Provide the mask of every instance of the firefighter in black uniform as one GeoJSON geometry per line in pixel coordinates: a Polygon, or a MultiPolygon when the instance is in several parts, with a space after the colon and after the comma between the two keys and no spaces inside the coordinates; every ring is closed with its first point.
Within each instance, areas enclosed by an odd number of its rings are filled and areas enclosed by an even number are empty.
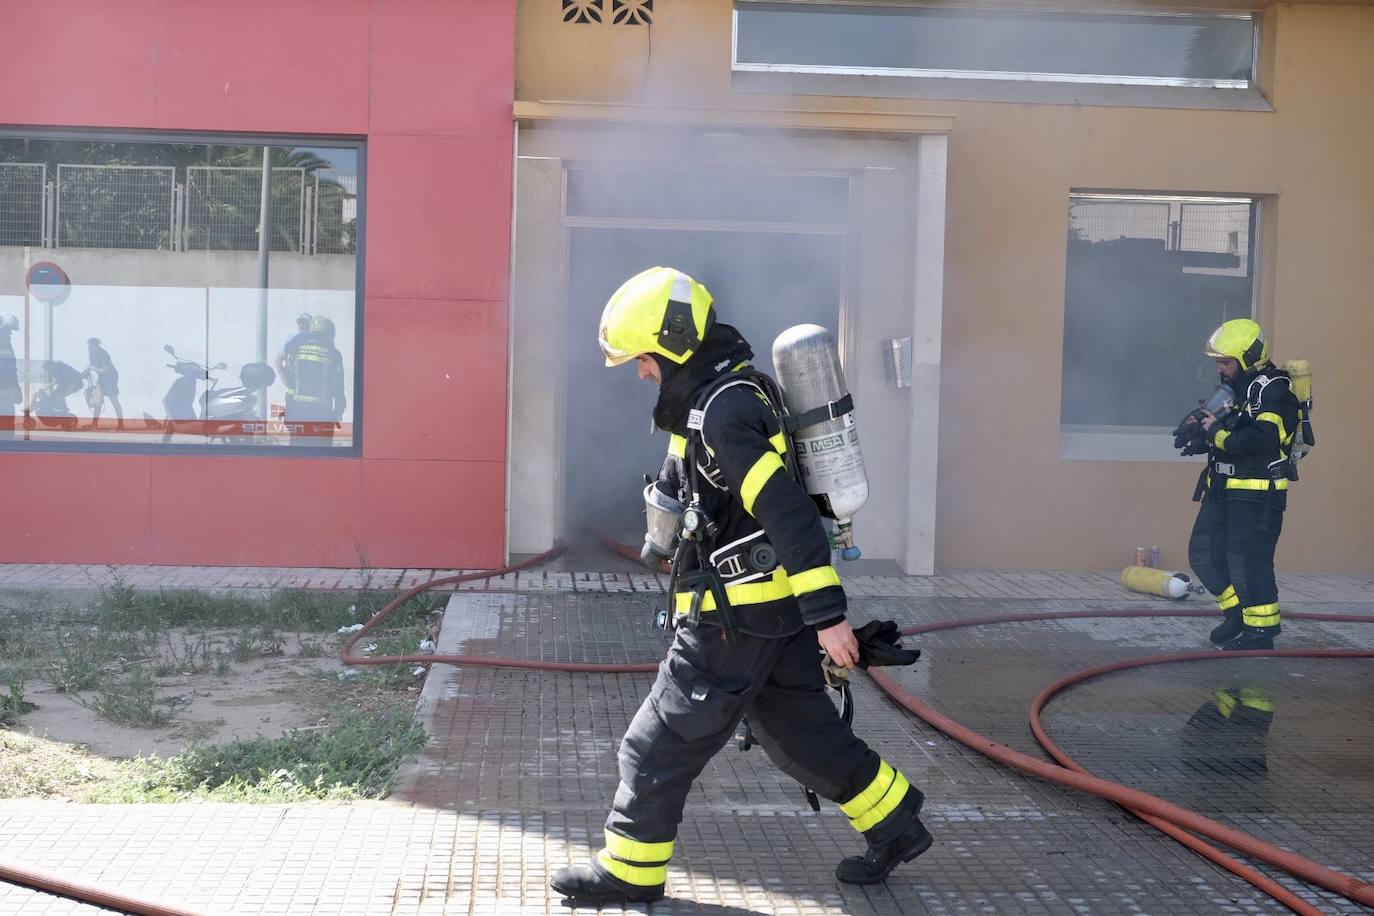
{"type": "Polygon", "coordinates": [[[1274,568],[1275,549],[1280,534],[1292,468],[1291,453],[1299,422],[1299,401],[1291,391],[1288,375],[1271,364],[1261,326],[1248,318],[1225,321],[1209,338],[1204,352],[1216,360],[1221,381],[1233,391],[1237,408],[1231,420],[1223,423],[1206,410],[1198,422],[1207,447],[1208,463],[1201,475],[1194,498],[1201,502],[1189,544],[1189,562],[1201,582],[1215,597],[1225,619],[1209,634],[1212,645],[1225,650],[1272,649],[1280,628],[1280,610],[1274,568]]]}
{"type": "Polygon", "coordinates": [[[284,418],[289,430],[290,444],[330,446],[335,432],[340,426],[346,407],[346,395],[342,354],[335,346],[335,325],[329,318],[317,315],[310,319],[307,332],[293,337],[286,354],[284,376],[288,384],[284,418]]]}
{"type": "Polygon", "coordinates": [[[826,694],[820,650],[845,669],[863,661],[866,650],[845,618],[846,600],[816,504],[784,467],[788,438],[762,386],[748,383],[750,346],[734,328],[717,322],[707,289],[679,271],[659,266],[631,278],[610,298],[602,316],[599,339],[608,367],[636,360],[640,377],[660,384],[653,422],[672,435],[662,483],[698,493],[696,520],[690,507],[683,515],[683,531],[695,526],[713,531],[701,553],[679,549],[674,565],[676,635],[651,690],[623,736],[619,753],[620,783],[605,827],[605,846],[590,864],[563,867],[553,874],[552,888],[579,903],[646,901],[661,898],[688,789],[712,756],[729,740],[746,712],[755,738],[779,769],[838,804],[867,842],[866,852],[840,861],[835,874],[843,883],[880,883],[899,864],[923,853],[933,841],[918,816],[924,797],[903,775],[855,736],[826,694]],[[705,564],[721,589],[683,587],[703,575],[705,564]]]}

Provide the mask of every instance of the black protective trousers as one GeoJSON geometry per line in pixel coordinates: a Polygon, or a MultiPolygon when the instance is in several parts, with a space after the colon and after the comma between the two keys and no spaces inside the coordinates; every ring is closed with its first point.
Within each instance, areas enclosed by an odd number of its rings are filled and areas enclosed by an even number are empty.
{"type": "Polygon", "coordinates": [[[1212,491],[1203,497],[1191,535],[1188,551],[1190,565],[1205,588],[1214,595],[1219,595],[1232,585],[1239,600],[1234,610],[1238,615],[1242,609],[1278,602],[1278,593],[1275,578],[1274,556],[1283,521],[1283,510],[1267,499],[1218,498],[1212,491]]]}
{"type": "MultiPolygon", "coordinates": [[[[681,626],[659,670],[656,682],[626,730],[619,753],[620,781],[606,825],[609,830],[643,843],[674,840],[691,784],[714,754],[731,739],[742,716],[748,715],[752,734],[774,764],[791,777],[834,802],[848,801],[875,781],[881,757],[854,734],[826,692],[815,630],[808,626],[789,636],[768,638],[740,634],[735,644],[724,641],[720,628],[705,624],[693,631],[681,626]]],[[[903,804],[864,834],[870,843],[886,842],[901,833],[918,814],[920,794],[913,786],[903,804]]]]}

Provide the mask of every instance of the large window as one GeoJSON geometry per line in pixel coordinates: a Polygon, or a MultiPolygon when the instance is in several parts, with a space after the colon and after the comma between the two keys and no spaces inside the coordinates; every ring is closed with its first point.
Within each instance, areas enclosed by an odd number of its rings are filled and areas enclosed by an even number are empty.
{"type": "Polygon", "coordinates": [[[1224,320],[1253,315],[1257,202],[1251,198],[1077,193],[1070,197],[1061,402],[1061,453],[1068,458],[1170,458],[1170,438],[1164,434],[1217,385],[1215,364],[1201,352],[1208,335],[1224,320]]]}
{"type": "Polygon", "coordinates": [[[1246,89],[1254,80],[1256,18],[1249,13],[1124,13],[1093,11],[1042,11],[883,5],[769,2],[736,0],[734,70],[749,71],[1226,88],[1246,89]]]}
{"type": "Polygon", "coordinates": [[[64,136],[0,134],[0,449],[195,450],[326,449],[347,455],[357,443],[361,143],[256,138],[234,142],[183,137],[64,136]]]}

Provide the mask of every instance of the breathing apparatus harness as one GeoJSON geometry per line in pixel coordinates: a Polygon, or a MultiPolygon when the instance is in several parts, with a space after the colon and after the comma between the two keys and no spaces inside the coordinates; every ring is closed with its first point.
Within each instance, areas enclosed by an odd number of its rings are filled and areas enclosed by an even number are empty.
{"type": "MultiPolygon", "coordinates": [[[[684,467],[680,488],[685,506],[682,515],[679,540],[672,561],[668,593],[672,602],[679,591],[691,591],[689,610],[680,622],[671,607],[665,615],[666,628],[682,625],[694,630],[699,625],[706,594],[712,595],[725,639],[729,642],[737,641],[738,631],[734,613],[726,592],[726,579],[721,567],[731,572],[731,579],[752,575],[768,575],[778,567],[776,553],[761,531],[718,549],[719,527],[702,506],[695,478],[698,468],[717,487],[724,489],[698,461],[698,457],[705,448],[701,434],[707,409],[716,396],[727,388],[745,384],[759,391],[779,418],[785,434],[790,435],[792,427],[785,412],[781,393],[775,381],[764,373],[746,364],[716,378],[701,391],[688,415],[684,467]],[[690,550],[694,555],[697,568],[685,573],[681,570],[690,550]]],[[[787,473],[800,482],[801,477],[792,450],[788,449],[782,457],[787,473]]]]}
{"type": "MultiPolygon", "coordinates": [[[[1180,449],[1180,456],[1202,455],[1210,452],[1211,444],[1200,423],[1209,411],[1223,430],[1233,430],[1243,413],[1249,413],[1258,402],[1266,386],[1280,379],[1284,380],[1298,402],[1298,426],[1286,450],[1280,442],[1280,458],[1268,466],[1270,479],[1293,481],[1299,480],[1297,464],[1316,444],[1311,421],[1312,401],[1310,364],[1304,360],[1292,359],[1266,372],[1258,371],[1247,377],[1242,404],[1238,404],[1230,386],[1226,384],[1219,385],[1207,401],[1199,401],[1199,406],[1187,414],[1173,432],[1175,448],[1180,449]]],[[[1222,478],[1236,475],[1236,464],[1217,462],[1208,464],[1199,478],[1193,497],[1197,502],[1208,488],[1209,475],[1214,471],[1222,478]]]]}

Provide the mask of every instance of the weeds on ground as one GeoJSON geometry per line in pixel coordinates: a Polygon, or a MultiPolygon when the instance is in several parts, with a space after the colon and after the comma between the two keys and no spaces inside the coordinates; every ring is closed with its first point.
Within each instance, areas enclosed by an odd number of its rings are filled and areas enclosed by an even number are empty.
{"type": "Polygon", "coordinates": [[[11,678],[8,682],[8,693],[0,693],[0,727],[6,727],[17,721],[20,715],[37,707],[24,698],[24,681],[11,678]]]}
{"type": "Polygon", "coordinates": [[[157,683],[145,667],[139,666],[134,668],[123,682],[103,685],[98,695],[89,705],[100,716],[116,723],[148,728],[160,727],[170,723],[176,712],[190,703],[189,698],[177,695],[159,697],[157,683]]]}
{"type": "Polygon", "coordinates": [[[224,745],[193,748],[168,760],[146,759],[139,761],[137,777],[91,794],[89,802],[167,802],[188,799],[257,803],[384,798],[391,791],[399,765],[422,747],[427,736],[408,708],[393,707],[375,713],[348,711],[327,729],[299,729],[276,739],[239,740],[224,745]]]}
{"type": "MultiPolygon", "coordinates": [[[[0,693],[8,681],[36,674],[59,691],[74,695],[95,691],[95,697],[74,698],[102,716],[118,723],[148,727],[163,727],[187,701],[183,698],[158,696],[155,677],[212,672],[221,677],[232,676],[236,666],[260,657],[284,655],[290,643],[286,634],[294,632],[297,656],[304,658],[322,657],[342,643],[337,631],[370,619],[397,594],[372,588],[370,571],[365,570],[363,587],[352,594],[277,588],[269,593],[172,589],[151,592],[134,589],[112,568],[113,582],[101,588],[98,599],[87,606],[44,607],[47,596],[7,596],[0,610],[0,656],[14,668],[14,678],[0,678],[0,693]]],[[[436,597],[424,594],[409,601],[369,637],[378,647],[373,654],[415,654],[436,597]]],[[[415,683],[411,665],[370,668],[357,682],[395,690],[415,683]]],[[[18,716],[25,706],[7,700],[8,716],[18,716]]]]}

